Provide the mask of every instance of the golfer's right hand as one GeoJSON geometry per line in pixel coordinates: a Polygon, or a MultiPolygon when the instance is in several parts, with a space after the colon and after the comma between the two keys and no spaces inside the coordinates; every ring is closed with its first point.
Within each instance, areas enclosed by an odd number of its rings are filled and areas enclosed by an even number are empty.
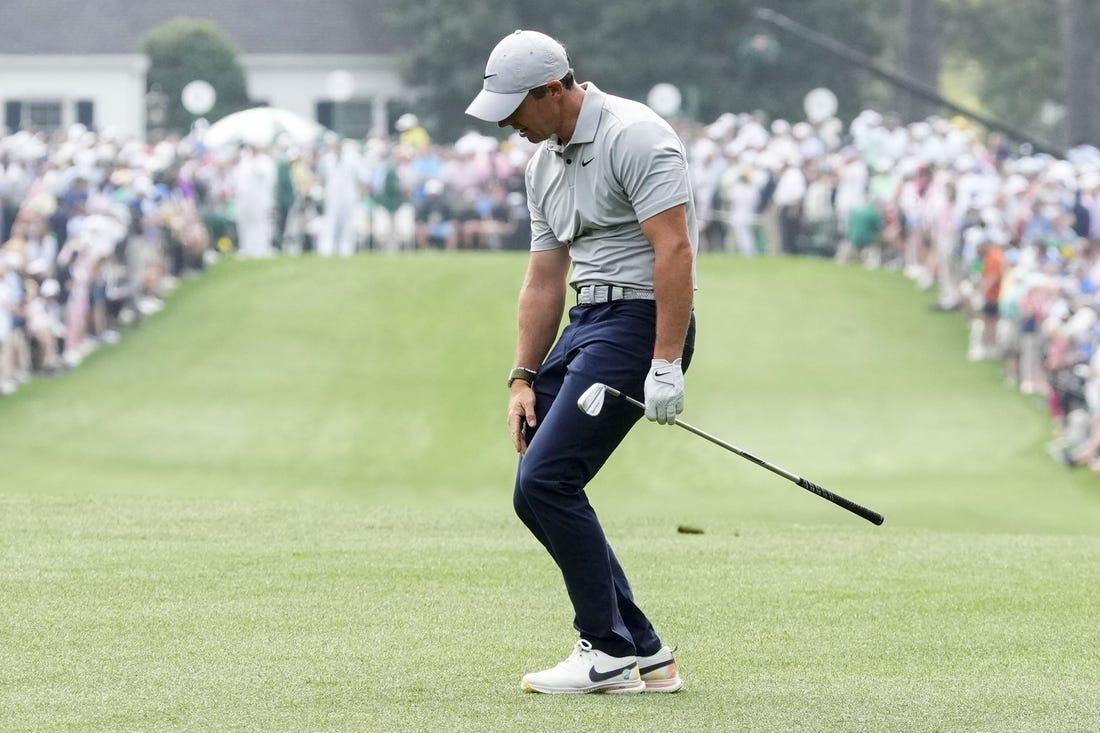
{"type": "Polygon", "coordinates": [[[527,445],[523,426],[535,427],[537,421],[535,411],[535,394],[531,386],[521,380],[517,380],[511,388],[511,393],[508,410],[508,425],[516,451],[521,454],[526,453],[527,445]]]}

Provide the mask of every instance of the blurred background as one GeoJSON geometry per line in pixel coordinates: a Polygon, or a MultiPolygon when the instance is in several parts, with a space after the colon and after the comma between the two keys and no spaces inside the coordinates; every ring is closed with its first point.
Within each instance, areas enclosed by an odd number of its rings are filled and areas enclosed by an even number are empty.
{"type": "Polygon", "coordinates": [[[767,6],[810,33],[782,27],[745,0],[685,0],[674,7],[656,2],[562,3],[549,12],[530,4],[500,0],[470,0],[459,7],[441,0],[322,0],[307,7],[295,2],[160,2],[132,4],[109,0],[89,5],[63,0],[11,0],[0,7],[0,20],[10,31],[0,43],[6,73],[0,83],[6,128],[54,132],[73,123],[128,134],[186,133],[198,118],[214,120],[239,109],[260,104],[289,109],[349,138],[388,133],[401,115],[413,111],[434,140],[452,143],[469,127],[463,110],[494,41],[517,27],[539,28],[564,40],[581,79],[598,79],[608,91],[644,100],[657,82],[674,85],[681,95],[675,116],[705,123],[725,112],[755,112],[790,119],[801,114],[804,95],[814,87],[828,87],[837,96],[837,117],[848,121],[864,108],[895,111],[906,124],[945,108],[874,71],[879,67],[1036,137],[1068,147],[1100,134],[1098,64],[1091,41],[1100,29],[1097,7],[1087,0],[1023,0],[1009,4],[988,0],[843,0],[812,2],[777,1],[767,6]],[[213,90],[192,91],[189,104],[181,92],[192,81],[205,81],[213,90]]]}
{"type": "Polygon", "coordinates": [[[1049,450],[1061,463],[1100,466],[1100,369],[1097,295],[1100,276],[1100,58],[1093,52],[1100,10],[1089,0],[883,0],[776,1],[766,8],[742,1],[558,3],[552,10],[503,0],[397,2],[389,0],[140,3],[10,0],[0,5],[3,124],[0,169],[0,394],[12,394],[33,377],[65,373],[134,324],[160,310],[172,288],[225,258],[449,251],[525,250],[529,233],[522,172],[534,148],[523,139],[464,116],[492,46],[514,28],[536,28],[563,39],[580,80],[595,80],[605,91],[642,100],[672,124],[688,146],[704,255],[799,255],[903,272],[921,290],[934,292],[936,309],[965,316],[970,360],[1000,362],[1006,383],[1047,403],[1057,435],[1049,450]]]}

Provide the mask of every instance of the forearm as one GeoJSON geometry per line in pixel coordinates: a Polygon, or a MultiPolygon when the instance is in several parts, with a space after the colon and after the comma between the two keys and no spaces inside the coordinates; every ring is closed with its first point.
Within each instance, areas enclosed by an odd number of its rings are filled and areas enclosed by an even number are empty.
{"type": "Polygon", "coordinates": [[[547,355],[557,335],[564,311],[566,290],[564,280],[553,282],[538,282],[528,276],[521,289],[518,306],[518,334],[514,365],[537,370],[547,355]]]}
{"type": "Polygon", "coordinates": [[[681,357],[692,313],[694,290],[692,267],[693,260],[690,242],[685,239],[682,243],[657,249],[654,270],[654,285],[657,307],[657,322],[653,358],[671,361],[681,357]]]}

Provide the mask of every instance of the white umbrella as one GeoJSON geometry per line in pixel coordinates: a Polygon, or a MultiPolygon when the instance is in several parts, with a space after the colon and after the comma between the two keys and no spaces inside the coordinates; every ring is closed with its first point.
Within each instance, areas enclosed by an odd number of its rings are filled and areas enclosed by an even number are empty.
{"type": "Polygon", "coordinates": [[[212,124],[203,134],[203,142],[208,148],[212,148],[235,144],[268,146],[281,138],[300,144],[309,144],[319,139],[325,130],[323,126],[316,122],[291,111],[269,107],[256,107],[231,114],[212,124]]]}
{"type": "Polygon", "coordinates": [[[459,154],[476,154],[492,152],[496,150],[499,146],[499,142],[495,138],[478,133],[474,131],[469,131],[455,141],[453,145],[453,150],[459,154]]]}

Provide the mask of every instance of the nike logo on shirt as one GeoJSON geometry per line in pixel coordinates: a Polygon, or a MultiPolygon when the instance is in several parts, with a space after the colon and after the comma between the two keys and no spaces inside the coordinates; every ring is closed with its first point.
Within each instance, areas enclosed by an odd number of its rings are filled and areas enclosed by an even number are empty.
{"type": "Polygon", "coordinates": [[[629,677],[629,671],[637,666],[636,661],[626,666],[606,672],[598,672],[595,666],[590,667],[589,677],[592,682],[600,682],[609,680],[618,677],[626,678],[629,677]]]}
{"type": "Polygon", "coordinates": [[[586,166],[594,160],[594,155],[593,157],[588,159],[581,162],[582,167],[586,166]]]}

